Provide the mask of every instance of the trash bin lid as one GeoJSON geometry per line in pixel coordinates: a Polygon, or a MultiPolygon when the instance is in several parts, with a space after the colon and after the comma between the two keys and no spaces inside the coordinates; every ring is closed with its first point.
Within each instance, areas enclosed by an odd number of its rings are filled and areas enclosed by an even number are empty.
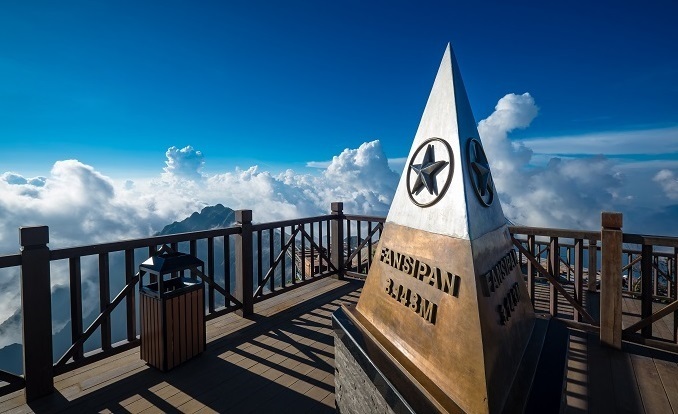
{"type": "Polygon", "coordinates": [[[205,265],[203,261],[191,255],[179,252],[174,252],[168,245],[164,245],[155,255],[150,257],[139,266],[140,270],[157,274],[164,274],[184,270],[196,268],[205,265]]]}

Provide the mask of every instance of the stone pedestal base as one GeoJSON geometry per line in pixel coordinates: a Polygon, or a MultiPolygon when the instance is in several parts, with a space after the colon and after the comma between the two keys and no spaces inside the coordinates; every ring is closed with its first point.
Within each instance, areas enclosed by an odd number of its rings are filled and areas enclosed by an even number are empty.
{"type": "MultiPolygon", "coordinates": [[[[380,413],[413,413],[464,412],[458,406],[446,411],[413,377],[409,375],[395,359],[376,344],[374,338],[349,315],[345,309],[339,308],[332,316],[335,351],[335,395],[338,412],[343,414],[380,413]]],[[[504,404],[503,412],[558,412],[563,388],[563,375],[567,358],[568,333],[566,328],[558,323],[551,323],[549,316],[537,316],[532,337],[525,351],[525,355],[513,383],[509,399],[504,404]]]]}

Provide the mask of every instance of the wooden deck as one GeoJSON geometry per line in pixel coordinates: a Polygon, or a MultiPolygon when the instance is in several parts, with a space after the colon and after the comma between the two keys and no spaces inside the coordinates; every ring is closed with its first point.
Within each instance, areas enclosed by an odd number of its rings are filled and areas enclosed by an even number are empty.
{"type": "MultiPolygon", "coordinates": [[[[255,308],[257,317],[244,319],[232,314],[210,321],[207,327],[208,345],[205,353],[167,373],[162,373],[140,361],[138,348],[70,372],[55,379],[56,393],[52,396],[28,405],[24,404],[23,390],[0,397],[0,412],[60,412],[64,411],[95,412],[280,412],[311,413],[334,412],[334,354],[330,315],[342,303],[357,303],[362,283],[353,281],[339,281],[328,278],[260,303],[255,308]]],[[[596,335],[570,329],[566,380],[562,411],[569,413],[595,412],[664,413],[678,412],[678,355],[626,343],[622,352],[600,346],[596,335]]],[[[543,300],[549,301],[546,286],[539,287],[537,310],[544,309],[543,300]]],[[[566,313],[570,310],[562,303],[560,311],[566,313]]]]}
{"type": "Polygon", "coordinates": [[[82,412],[201,412],[280,412],[285,411],[317,413],[335,412],[333,343],[330,315],[342,303],[356,303],[363,283],[339,281],[327,278],[263,302],[255,307],[256,317],[244,319],[232,314],[207,322],[207,352],[165,374],[145,364],[139,357],[139,347],[55,378],[56,394],[28,405],[24,403],[23,390],[0,397],[0,411],[13,413],[77,411],[82,412]]]}

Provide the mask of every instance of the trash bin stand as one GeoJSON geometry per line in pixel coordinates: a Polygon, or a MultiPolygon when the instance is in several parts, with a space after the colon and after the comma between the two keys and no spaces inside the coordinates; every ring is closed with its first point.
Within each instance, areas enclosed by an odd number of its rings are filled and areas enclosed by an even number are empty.
{"type": "Polygon", "coordinates": [[[140,290],[141,339],[140,356],[150,365],[163,371],[167,371],[204,351],[205,347],[204,290],[203,284],[199,283],[170,293],[158,295],[144,289],[140,290]]]}

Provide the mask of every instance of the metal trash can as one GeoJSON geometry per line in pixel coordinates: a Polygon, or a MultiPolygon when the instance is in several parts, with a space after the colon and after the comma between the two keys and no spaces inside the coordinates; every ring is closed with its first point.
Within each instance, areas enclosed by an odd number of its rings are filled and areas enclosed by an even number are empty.
{"type": "Polygon", "coordinates": [[[140,357],[150,365],[163,371],[167,371],[204,351],[206,341],[204,307],[204,262],[195,257],[184,253],[175,252],[165,244],[156,254],[148,259],[139,266],[141,344],[140,357]],[[143,284],[146,274],[154,276],[148,285],[143,284]]]}

